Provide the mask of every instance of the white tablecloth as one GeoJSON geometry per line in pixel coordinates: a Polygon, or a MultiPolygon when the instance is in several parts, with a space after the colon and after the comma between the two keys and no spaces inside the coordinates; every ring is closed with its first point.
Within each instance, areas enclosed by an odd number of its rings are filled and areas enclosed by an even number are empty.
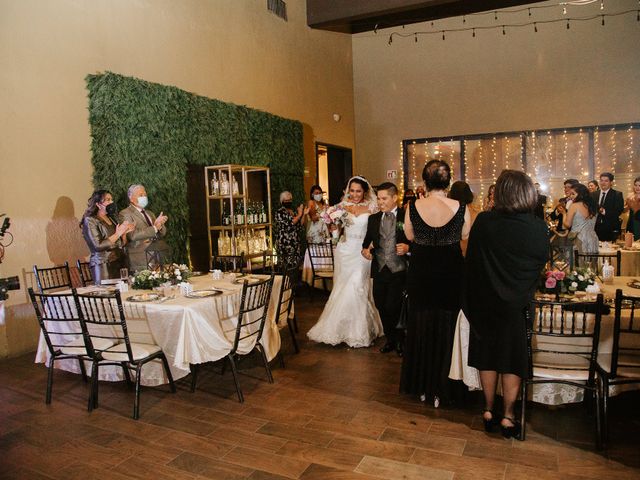
{"type": "MultiPolygon", "coordinates": [[[[215,288],[225,291],[222,295],[197,299],[186,298],[179,295],[174,299],[159,303],[137,303],[126,301],[129,296],[144,292],[139,290],[132,290],[122,295],[129,335],[132,342],[157,344],[162,348],[167,357],[175,381],[189,374],[189,365],[219,360],[224,357],[231,351],[237,320],[242,285],[223,280],[213,281],[209,275],[190,279],[195,290],[215,288]]],[[[268,359],[273,359],[280,350],[281,341],[278,325],[275,321],[278,297],[282,283],[282,276],[276,276],[274,282],[266,323],[261,341],[268,359]]],[[[142,384],[151,386],[167,383],[160,361],[155,361],[143,366],[142,384]]],[[[114,366],[105,366],[100,368],[100,380],[118,381],[123,379],[122,369],[114,366]]],[[[56,368],[80,374],[78,362],[74,360],[62,360],[55,363],[56,368]]],[[[49,354],[44,338],[41,333],[35,362],[44,362],[48,360],[49,354]]],[[[92,287],[85,289],[78,289],[80,293],[92,287]]]]}
{"type": "MultiPolygon", "coordinates": [[[[620,275],[625,276],[640,276],[640,250],[635,247],[632,249],[621,249],[621,269],[620,275]]],[[[618,250],[611,248],[604,248],[600,247],[599,253],[604,254],[615,254],[618,250]]],[[[614,259],[613,263],[614,269],[616,265],[614,259]]],[[[615,275],[619,275],[617,271],[615,275]]]]}
{"type": "MultiPolygon", "coordinates": [[[[468,365],[468,354],[470,325],[462,310],[458,316],[450,369],[449,378],[456,380],[462,380],[470,390],[477,390],[481,389],[479,374],[476,369],[468,365]]],[[[583,400],[584,391],[569,385],[555,384],[534,385],[530,390],[531,399],[536,402],[552,405],[579,402],[583,400]]],[[[612,306],[610,315],[602,316],[600,338],[598,352],[600,362],[610,361],[613,344],[613,334],[614,312],[612,306]]],[[[614,298],[616,288],[622,288],[625,295],[640,296],[640,290],[631,288],[626,285],[634,277],[615,277],[613,284],[603,285],[603,292],[607,298],[614,298]]],[[[616,395],[623,391],[640,388],[638,385],[610,386],[610,395],[616,395]]]]}

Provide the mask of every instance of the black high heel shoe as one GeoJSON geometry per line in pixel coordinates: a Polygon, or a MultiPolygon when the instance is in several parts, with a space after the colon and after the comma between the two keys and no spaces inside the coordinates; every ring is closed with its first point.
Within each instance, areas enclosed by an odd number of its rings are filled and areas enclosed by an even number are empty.
{"type": "Polygon", "coordinates": [[[503,437],[508,439],[509,438],[519,438],[521,433],[521,423],[512,418],[505,416],[504,415],[503,419],[507,420],[513,424],[512,426],[506,426],[501,424],[501,432],[503,437]]]}
{"type": "Polygon", "coordinates": [[[490,433],[494,431],[494,427],[496,427],[499,423],[499,422],[495,417],[495,415],[493,411],[488,409],[484,409],[482,412],[482,416],[484,425],[485,432],[490,433]],[[487,413],[487,412],[491,414],[491,418],[489,419],[485,418],[484,414],[487,413]]]}

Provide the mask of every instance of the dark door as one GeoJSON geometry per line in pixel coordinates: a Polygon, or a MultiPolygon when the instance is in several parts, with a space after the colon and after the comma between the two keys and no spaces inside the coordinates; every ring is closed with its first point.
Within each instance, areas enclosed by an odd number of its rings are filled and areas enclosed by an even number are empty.
{"type": "Polygon", "coordinates": [[[327,179],[329,204],[333,205],[340,202],[346,183],[352,175],[352,150],[330,145],[321,145],[326,149],[327,163],[327,179]]]}
{"type": "Polygon", "coordinates": [[[193,165],[189,164],[187,170],[187,198],[189,210],[189,217],[188,240],[189,256],[192,267],[195,271],[208,271],[210,267],[209,244],[209,233],[207,224],[206,203],[206,198],[204,178],[204,167],[201,165],[193,165]]]}

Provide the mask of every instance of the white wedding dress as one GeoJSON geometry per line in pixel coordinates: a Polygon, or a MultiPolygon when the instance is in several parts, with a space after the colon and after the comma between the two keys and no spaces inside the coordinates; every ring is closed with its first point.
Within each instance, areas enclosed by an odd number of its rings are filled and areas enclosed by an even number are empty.
{"type": "Polygon", "coordinates": [[[310,339],[317,342],[335,345],[345,343],[351,347],[369,347],[375,339],[383,334],[382,324],[373,300],[370,275],[371,262],[361,255],[362,245],[366,232],[369,213],[356,216],[349,214],[343,237],[336,247],[334,258],[334,272],[332,292],[318,321],[307,334],[310,339]]]}

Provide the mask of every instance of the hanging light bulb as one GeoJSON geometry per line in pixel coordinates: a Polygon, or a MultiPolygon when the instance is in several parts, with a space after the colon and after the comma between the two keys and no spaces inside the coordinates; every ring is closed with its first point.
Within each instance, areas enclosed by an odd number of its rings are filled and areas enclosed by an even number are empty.
{"type": "Polygon", "coordinates": [[[528,8],[528,15],[530,18],[532,14],[531,13],[531,8],[528,8]]]}
{"type": "Polygon", "coordinates": [[[538,31],[536,22],[534,22],[534,32],[537,33],[538,31]]]}
{"type": "Polygon", "coordinates": [[[414,40],[416,44],[418,41],[418,39],[417,34],[414,34],[414,40]]]}
{"type": "Polygon", "coordinates": [[[604,0],[601,0],[600,5],[600,10],[604,10],[604,0]]]}
{"type": "Polygon", "coordinates": [[[563,4],[563,15],[566,15],[567,13],[567,9],[566,4],[563,4]]]}
{"type": "Polygon", "coordinates": [[[388,41],[388,45],[391,45],[393,40],[392,36],[391,34],[388,41]]]}
{"type": "Polygon", "coordinates": [[[494,19],[497,20],[498,20],[498,16],[497,11],[494,11],[494,19]]]}
{"type": "Polygon", "coordinates": [[[566,27],[566,29],[570,29],[570,24],[569,20],[567,20],[566,27]]]}
{"type": "MultiPolygon", "coordinates": [[[[476,37],[475,28],[473,28],[472,31],[472,37],[476,38],[474,37],[476,37]]],[[[640,16],[640,12],[639,10],[639,14],[640,16]]]]}
{"type": "Polygon", "coordinates": [[[605,24],[605,18],[603,14],[601,17],[602,21],[601,19],[601,25],[604,26],[605,24]]]}
{"type": "Polygon", "coordinates": [[[463,24],[466,23],[466,18],[463,14],[463,24]]]}
{"type": "Polygon", "coordinates": [[[442,34],[442,39],[444,42],[445,38],[445,32],[443,29],[442,34]]]}
{"type": "Polygon", "coordinates": [[[374,34],[377,34],[378,26],[380,24],[376,23],[374,27],[374,34]]]}
{"type": "Polygon", "coordinates": [[[502,25],[502,34],[505,35],[506,35],[506,32],[505,27],[506,26],[502,25]]]}

